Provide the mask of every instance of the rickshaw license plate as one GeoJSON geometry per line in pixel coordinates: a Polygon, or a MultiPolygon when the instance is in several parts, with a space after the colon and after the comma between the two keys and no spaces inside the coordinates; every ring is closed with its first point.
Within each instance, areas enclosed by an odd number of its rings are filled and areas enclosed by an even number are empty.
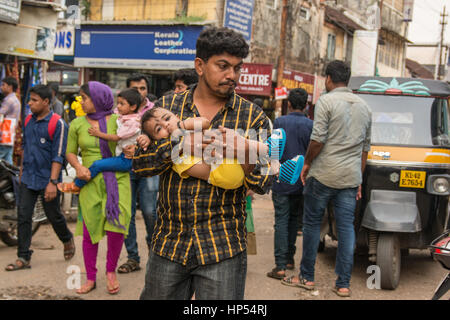
{"type": "Polygon", "coordinates": [[[401,170],[400,180],[399,185],[400,187],[419,188],[424,188],[425,186],[426,176],[426,172],[424,171],[415,171],[401,170]]]}

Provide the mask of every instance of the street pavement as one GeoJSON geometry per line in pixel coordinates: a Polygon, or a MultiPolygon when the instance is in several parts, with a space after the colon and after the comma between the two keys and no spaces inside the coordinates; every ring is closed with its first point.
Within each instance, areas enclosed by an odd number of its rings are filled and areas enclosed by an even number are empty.
{"type": "MultiPolygon", "coordinates": [[[[371,274],[366,273],[369,264],[366,256],[356,256],[351,282],[352,298],[339,298],[331,290],[335,281],[334,266],[336,251],[336,242],[327,239],[325,252],[318,254],[316,266],[316,290],[311,292],[298,288],[284,286],[277,280],[267,277],[266,273],[274,267],[273,246],[273,236],[274,214],[270,195],[256,195],[253,204],[253,211],[258,254],[248,256],[248,267],[245,296],[246,300],[319,300],[326,299],[385,300],[405,299],[410,300],[426,300],[431,298],[436,287],[447,272],[439,264],[431,259],[428,250],[411,250],[409,256],[403,258],[400,284],[396,290],[386,290],[368,289],[367,280],[371,274]]],[[[4,267],[16,259],[16,249],[0,243],[0,300],[15,299],[85,299],[93,300],[106,299],[132,300],[138,299],[144,283],[145,269],[148,254],[145,242],[145,228],[142,216],[138,212],[137,223],[138,240],[141,257],[141,271],[118,275],[121,287],[120,294],[112,296],[107,293],[105,277],[106,238],[100,243],[97,266],[98,270],[97,289],[86,295],[80,296],[76,294],[75,289],[68,289],[68,283],[73,284],[74,275],[67,273],[73,270],[81,270],[81,278],[83,282],[85,277],[81,243],[82,237],[76,237],[77,253],[71,261],[67,262],[63,260],[63,246],[57,238],[49,224],[43,225],[34,236],[32,243],[33,255],[31,263],[32,269],[10,272],[5,271],[4,267]]],[[[298,236],[295,260],[296,266],[295,270],[286,272],[289,275],[298,273],[302,238],[298,236]]],[[[127,260],[126,250],[122,249],[119,265],[127,260]]],[[[76,224],[70,221],[69,226],[73,232],[76,224]]],[[[443,299],[449,299],[449,293],[443,299]]]]}

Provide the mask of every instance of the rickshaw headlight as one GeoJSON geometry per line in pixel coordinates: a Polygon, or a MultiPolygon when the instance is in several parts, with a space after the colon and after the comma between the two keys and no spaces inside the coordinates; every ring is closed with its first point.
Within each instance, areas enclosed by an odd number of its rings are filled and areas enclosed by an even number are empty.
{"type": "Polygon", "coordinates": [[[447,179],[445,178],[438,178],[433,181],[433,189],[438,193],[447,193],[449,188],[449,183],[447,179]]]}
{"type": "Polygon", "coordinates": [[[427,179],[427,191],[431,194],[443,196],[450,195],[450,175],[444,174],[438,174],[436,175],[430,175],[427,179]]]}

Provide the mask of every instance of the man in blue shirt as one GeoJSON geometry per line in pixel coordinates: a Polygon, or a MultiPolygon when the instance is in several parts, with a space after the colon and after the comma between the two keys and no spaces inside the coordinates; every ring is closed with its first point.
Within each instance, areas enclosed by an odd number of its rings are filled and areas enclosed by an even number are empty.
{"type": "Polygon", "coordinates": [[[68,126],[59,116],[55,116],[50,109],[52,97],[51,89],[44,85],[37,85],[30,90],[30,99],[29,104],[32,114],[25,122],[23,133],[23,164],[21,168],[21,176],[19,196],[18,219],[18,258],[15,263],[6,266],[6,271],[13,271],[30,267],[31,256],[33,252],[30,248],[32,235],[32,217],[38,196],[43,197],[43,207],[46,215],[58,237],[64,245],[64,260],[69,260],[75,255],[75,248],[73,236],[68,227],[60,208],[59,192],[56,186],[62,179],[61,171],[64,159],[67,141],[68,126]]]}
{"type": "MultiPolygon", "coordinates": [[[[274,182],[272,189],[272,199],[274,204],[275,214],[274,250],[276,267],[271,271],[267,273],[267,276],[277,279],[283,279],[286,269],[294,269],[294,256],[296,249],[295,243],[297,235],[299,215],[299,211],[303,206],[303,186],[300,178],[294,186],[283,182],[274,182]]],[[[286,146],[282,158],[280,162],[282,163],[298,155],[305,155],[309,143],[313,125],[313,121],[307,118],[304,112],[307,104],[308,94],[304,89],[298,88],[290,91],[288,98],[288,115],[277,118],[274,122],[274,129],[283,128],[286,133],[286,146]]]]}

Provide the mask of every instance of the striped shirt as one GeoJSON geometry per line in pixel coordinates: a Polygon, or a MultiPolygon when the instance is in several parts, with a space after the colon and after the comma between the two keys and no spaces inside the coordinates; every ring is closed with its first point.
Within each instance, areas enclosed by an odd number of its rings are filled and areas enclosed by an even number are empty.
{"type": "MultiPolygon", "coordinates": [[[[145,176],[160,175],[160,179],[157,214],[157,220],[152,241],[152,250],[158,255],[183,265],[203,265],[216,263],[237,255],[246,249],[246,231],[245,227],[246,213],[246,191],[251,189],[260,194],[266,193],[270,188],[274,177],[263,173],[270,166],[267,160],[259,159],[253,171],[245,178],[244,185],[240,188],[227,190],[216,187],[203,180],[191,177],[183,179],[172,169],[171,152],[178,142],[167,139],[162,139],[151,145],[147,151],[137,151],[133,160],[133,169],[138,175],[145,176]]],[[[248,133],[255,129],[257,140],[265,139],[264,130],[270,135],[270,127],[269,120],[264,113],[261,108],[247,101],[234,93],[223,108],[219,111],[211,122],[213,130],[221,125],[227,128],[240,129],[246,131],[245,137],[249,137],[248,133]]],[[[183,120],[188,118],[201,116],[193,102],[193,95],[195,86],[182,93],[165,96],[158,101],[157,105],[169,109],[183,120]]]]}

